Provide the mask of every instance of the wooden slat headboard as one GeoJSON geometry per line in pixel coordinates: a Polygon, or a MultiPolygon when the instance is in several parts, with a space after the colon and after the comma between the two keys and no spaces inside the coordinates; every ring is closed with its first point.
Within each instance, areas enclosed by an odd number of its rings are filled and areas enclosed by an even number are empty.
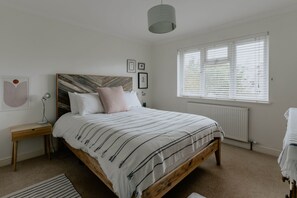
{"type": "Polygon", "coordinates": [[[106,87],[123,86],[124,91],[131,91],[133,87],[132,82],[133,81],[132,77],[110,76],[89,75],[71,74],[56,74],[56,119],[57,119],[64,114],[70,111],[70,104],[69,99],[68,92],[87,93],[93,92],[97,92],[97,87],[106,87]]]}

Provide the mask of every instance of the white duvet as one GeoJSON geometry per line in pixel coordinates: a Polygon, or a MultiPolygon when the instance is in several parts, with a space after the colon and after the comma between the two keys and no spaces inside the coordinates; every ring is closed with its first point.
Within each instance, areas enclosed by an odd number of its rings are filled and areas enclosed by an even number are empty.
{"type": "Polygon", "coordinates": [[[75,115],[68,113],[62,116],[55,124],[53,134],[56,137],[62,137],[74,148],[83,150],[98,160],[101,167],[108,179],[112,182],[115,193],[122,198],[130,198],[134,192],[137,197],[141,197],[142,191],[144,190],[164,175],[172,170],[184,161],[195,154],[217,136],[223,138],[223,133],[220,127],[215,121],[205,117],[191,114],[164,111],[145,108],[137,108],[126,112],[115,113],[111,114],[92,114],[83,116],[75,115]]]}

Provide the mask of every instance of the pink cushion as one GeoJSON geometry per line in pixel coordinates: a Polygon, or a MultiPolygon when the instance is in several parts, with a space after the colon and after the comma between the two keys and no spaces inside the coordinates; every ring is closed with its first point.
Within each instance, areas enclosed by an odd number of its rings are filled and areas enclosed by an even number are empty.
{"type": "Polygon", "coordinates": [[[105,113],[112,113],[126,111],[128,110],[127,104],[126,104],[124,96],[124,92],[122,86],[118,86],[120,87],[101,87],[97,88],[97,89],[99,96],[100,99],[103,105],[105,113]]]}

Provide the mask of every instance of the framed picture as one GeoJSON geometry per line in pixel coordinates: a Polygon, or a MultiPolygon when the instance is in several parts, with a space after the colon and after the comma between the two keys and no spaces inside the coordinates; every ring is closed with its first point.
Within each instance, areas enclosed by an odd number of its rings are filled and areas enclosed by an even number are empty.
{"type": "Polygon", "coordinates": [[[136,60],[131,59],[127,59],[127,72],[130,73],[135,73],[136,71],[136,60]]]}
{"type": "Polygon", "coordinates": [[[139,72],[138,75],[138,88],[141,89],[147,89],[148,87],[148,73],[144,72],[139,72]]]}
{"type": "Polygon", "coordinates": [[[139,62],[138,65],[138,70],[145,70],[145,63],[143,63],[139,62]]]}
{"type": "Polygon", "coordinates": [[[2,110],[20,110],[29,108],[29,77],[13,76],[3,76],[2,78],[1,76],[0,86],[1,84],[0,93],[0,101],[2,101],[2,110]]]}

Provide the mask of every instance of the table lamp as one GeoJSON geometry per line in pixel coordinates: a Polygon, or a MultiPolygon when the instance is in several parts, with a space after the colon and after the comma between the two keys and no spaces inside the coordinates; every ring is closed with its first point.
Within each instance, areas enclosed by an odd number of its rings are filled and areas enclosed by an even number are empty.
{"type": "Polygon", "coordinates": [[[48,121],[45,114],[45,109],[46,111],[45,106],[45,101],[51,97],[50,93],[46,92],[48,93],[45,93],[43,97],[41,98],[43,109],[43,111],[42,120],[37,123],[42,124],[44,124],[48,122],[48,121]]]}

